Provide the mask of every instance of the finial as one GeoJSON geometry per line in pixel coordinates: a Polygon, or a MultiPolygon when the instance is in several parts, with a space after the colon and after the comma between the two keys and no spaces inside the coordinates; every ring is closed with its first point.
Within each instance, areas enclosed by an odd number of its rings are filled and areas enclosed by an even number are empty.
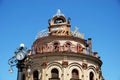
{"type": "Polygon", "coordinates": [[[55,16],[60,17],[60,16],[64,16],[64,14],[62,14],[60,9],[58,9],[57,12],[53,17],[55,16]]]}
{"type": "Polygon", "coordinates": [[[59,8],[56,15],[58,16],[61,15],[61,10],[59,8]]]}

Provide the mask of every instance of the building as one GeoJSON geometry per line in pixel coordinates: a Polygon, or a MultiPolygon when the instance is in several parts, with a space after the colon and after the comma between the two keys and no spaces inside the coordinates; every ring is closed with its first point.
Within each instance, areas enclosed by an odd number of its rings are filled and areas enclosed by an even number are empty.
{"type": "Polygon", "coordinates": [[[31,72],[29,71],[27,72],[26,70],[28,69],[24,69],[23,74],[24,80],[104,80],[102,74],[101,68],[102,62],[100,59],[100,58],[97,53],[92,51],[92,40],[93,39],[89,38],[86,40],[84,39],[84,35],[78,32],[78,28],[74,28],[76,29],[73,31],[70,30],[71,25],[70,24],[70,18],[66,19],[67,18],[63,15],[59,9],[56,14],[49,21],[48,32],[47,32],[44,30],[43,30],[39,32],[37,38],[33,43],[32,48],[29,52],[30,57],[31,56],[33,63],[32,62],[29,66],[28,64],[28,68],[31,68],[31,72]]]}

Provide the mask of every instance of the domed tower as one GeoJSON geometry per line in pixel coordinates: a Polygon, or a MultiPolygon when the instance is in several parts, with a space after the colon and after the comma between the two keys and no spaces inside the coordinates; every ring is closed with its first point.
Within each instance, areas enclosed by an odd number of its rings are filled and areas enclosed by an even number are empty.
{"type": "Polygon", "coordinates": [[[56,14],[49,20],[48,32],[47,32],[43,30],[39,33],[37,38],[34,42],[32,46],[32,51],[31,49],[30,55],[32,59],[33,63],[29,66],[32,69],[30,73],[27,73],[25,70],[24,72],[26,76],[25,79],[28,80],[103,80],[103,78],[101,68],[102,62],[100,59],[100,58],[97,53],[92,51],[92,42],[91,38],[87,38],[89,39],[85,40],[83,34],[79,33],[77,28],[73,31],[70,30],[71,25],[70,24],[70,18],[66,19],[67,18],[63,15],[59,9],[56,14]]]}

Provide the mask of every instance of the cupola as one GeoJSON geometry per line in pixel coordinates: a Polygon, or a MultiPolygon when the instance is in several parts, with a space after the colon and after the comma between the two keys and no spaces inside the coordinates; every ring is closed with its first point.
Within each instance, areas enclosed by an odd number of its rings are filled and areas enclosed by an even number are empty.
{"type": "Polygon", "coordinates": [[[57,13],[52,17],[53,18],[49,20],[49,25],[48,29],[49,27],[49,32],[50,34],[48,35],[53,35],[66,36],[71,36],[70,25],[70,18],[66,19],[67,18],[63,15],[65,14],[62,14],[60,9],[58,9],[57,13]]]}

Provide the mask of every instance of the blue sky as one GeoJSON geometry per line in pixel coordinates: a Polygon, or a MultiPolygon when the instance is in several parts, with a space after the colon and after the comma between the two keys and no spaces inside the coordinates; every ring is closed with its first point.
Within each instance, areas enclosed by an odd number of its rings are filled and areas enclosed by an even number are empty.
{"type": "Polygon", "coordinates": [[[37,34],[40,30],[47,29],[48,25],[48,19],[52,18],[53,15],[56,14],[57,9],[61,9],[62,13],[67,17],[71,17],[71,30],[73,30],[75,26],[79,27],[79,31],[85,35],[85,39],[91,37],[93,41],[93,51],[97,51],[101,57],[101,59],[103,62],[102,69],[104,78],[107,80],[120,80],[120,74],[119,70],[120,66],[120,52],[119,54],[120,46],[119,48],[120,42],[120,0],[63,0],[13,0],[0,0],[0,47],[1,53],[0,59],[1,63],[0,64],[0,80],[16,80],[17,75],[17,71],[15,66],[14,69],[14,73],[10,74],[8,71],[9,67],[8,63],[8,59],[14,55],[14,52],[21,42],[25,44],[27,48],[31,48],[31,46],[37,34]]]}

